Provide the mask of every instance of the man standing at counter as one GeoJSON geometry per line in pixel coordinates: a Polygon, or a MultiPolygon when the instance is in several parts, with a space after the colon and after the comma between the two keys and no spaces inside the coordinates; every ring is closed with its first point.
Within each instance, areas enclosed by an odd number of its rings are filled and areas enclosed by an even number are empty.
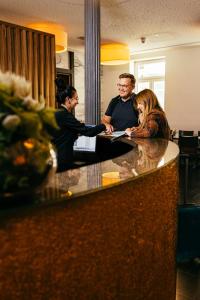
{"type": "Polygon", "coordinates": [[[112,99],[109,104],[104,116],[103,115],[102,121],[106,126],[110,125],[110,131],[116,130],[119,131],[125,130],[126,128],[136,126],[138,125],[138,112],[136,108],[135,101],[135,94],[132,92],[135,87],[135,82],[136,82],[135,78],[132,74],[124,73],[119,76],[117,87],[118,87],[119,95],[112,99]]]}

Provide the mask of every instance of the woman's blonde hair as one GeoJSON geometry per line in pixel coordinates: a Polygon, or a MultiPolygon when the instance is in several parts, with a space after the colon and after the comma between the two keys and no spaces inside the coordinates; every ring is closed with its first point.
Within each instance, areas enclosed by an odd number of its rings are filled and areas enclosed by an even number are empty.
{"type": "Polygon", "coordinates": [[[155,109],[163,112],[164,113],[163,109],[162,109],[156,96],[152,90],[148,89],[144,89],[136,95],[136,103],[137,105],[140,103],[144,105],[143,120],[141,124],[139,126],[143,129],[146,122],[147,115],[153,110],[155,109]]]}

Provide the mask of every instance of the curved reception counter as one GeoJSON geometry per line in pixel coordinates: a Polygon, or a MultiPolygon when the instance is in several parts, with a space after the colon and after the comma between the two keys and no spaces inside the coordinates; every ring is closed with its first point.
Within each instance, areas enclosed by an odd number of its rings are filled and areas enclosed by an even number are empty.
{"type": "MultiPolygon", "coordinates": [[[[115,158],[59,173],[52,172],[45,186],[38,192],[14,201],[8,199],[0,202],[0,238],[1,242],[0,255],[0,291],[1,299],[16,299],[89,300],[103,299],[158,300],[175,300],[176,284],[176,268],[175,261],[177,218],[178,186],[177,158],[179,152],[176,144],[164,140],[154,139],[138,139],[122,138],[112,144],[111,150],[121,148],[123,144],[129,146],[129,152],[115,158]]],[[[105,153],[106,149],[102,148],[100,152],[105,153]]]]}

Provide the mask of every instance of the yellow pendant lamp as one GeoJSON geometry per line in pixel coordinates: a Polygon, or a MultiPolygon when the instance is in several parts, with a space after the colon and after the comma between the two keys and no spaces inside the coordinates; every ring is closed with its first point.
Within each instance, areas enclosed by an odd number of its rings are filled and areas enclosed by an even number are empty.
{"type": "Polygon", "coordinates": [[[119,43],[112,43],[110,44],[105,44],[101,45],[101,60],[101,64],[104,65],[118,65],[125,64],[129,63],[130,59],[130,51],[127,45],[119,43]]]}
{"type": "Polygon", "coordinates": [[[67,49],[67,34],[62,26],[54,23],[46,22],[48,23],[33,23],[28,25],[28,27],[36,30],[48,33],[53,34],[55,35],[56,53],[60,53],[66,51],[67,49]]]}

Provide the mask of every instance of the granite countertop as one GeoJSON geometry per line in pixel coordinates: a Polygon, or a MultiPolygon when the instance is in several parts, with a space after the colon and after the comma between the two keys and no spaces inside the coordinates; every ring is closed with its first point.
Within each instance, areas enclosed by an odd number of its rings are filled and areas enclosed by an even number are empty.
{"type": "Polygon", "coordinates": [[[45,189],[50,189],[57,190],[60,198],[68,198],[93,192],[97,190],[111,187],[115,185],[121,184],[125,181],[134,180],[139,177],[155,171],[167,164],[178,156],[179,150],[175,143],[161,139],[133,139],[127,137],[119,139],[120,140],[133,146],[132,150],[125,154],[113,159],[67,171],[60,173],[56,173],[50,177],[45,189]]]}
{"type": "MultiPolygon", "coordinates": [[[[105,161],[59,173],[56,173],[56,166],[51,170],[46,184],[34,194],[29,193],[30,198],[27,202],[27,198],[22,202],[22,205],[29,202],[29,205],[39,206],[50,205],[65,201],[83,195],[89,194],[102,189],[110,188],[115,185],[120,185],[127,181],[136,180],[138,177],[143,176],[155,171],[159,168],[161,168],[172,161],[178,156],[179,152],[178,146],[173,142],[161,139],[140,139],[124,137],[119,140],[133,146],[133,149],[127,153],[115,158],[105,161]]],[[[8,206],[12,206],[8,200],[8,205],[0,204],[0,209],[8,208],[8,206]]],[[[18,199],[15,203],[18,203],[18,199]]]]}

